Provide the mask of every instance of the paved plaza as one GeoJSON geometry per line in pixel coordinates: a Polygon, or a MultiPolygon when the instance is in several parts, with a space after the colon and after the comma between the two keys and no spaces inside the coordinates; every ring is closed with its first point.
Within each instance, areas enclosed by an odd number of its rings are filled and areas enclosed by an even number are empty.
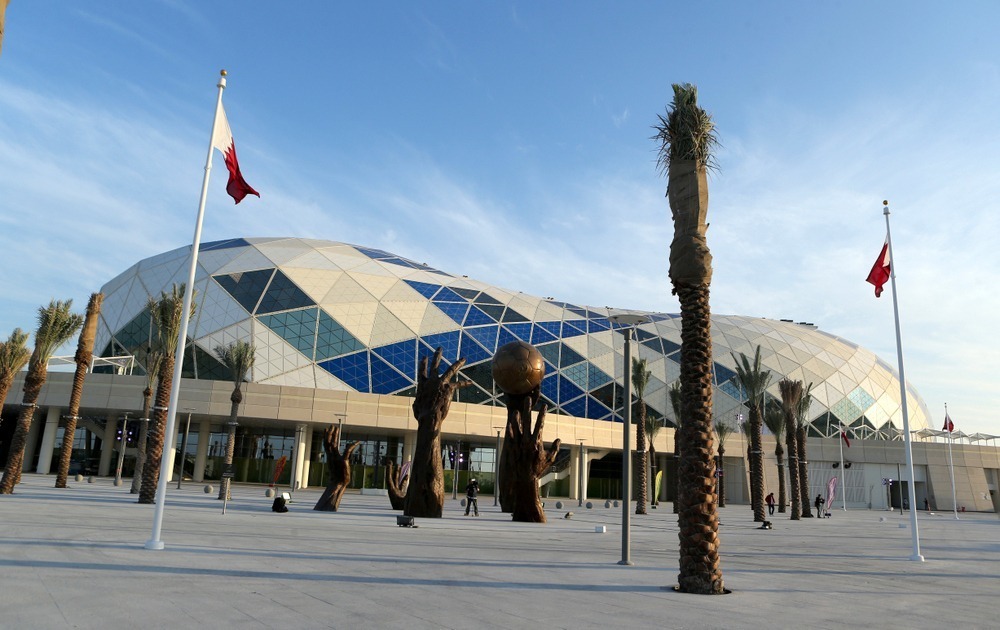
{"type": "Polygon", "coordinates": [[[776,513],[773,530],[759,530],[745,504],[721,509],[723,573],[730,595],[710,597],[670,592],[677,575],[677,527],[670,503],[632,521],[632,566],[621,566],[621,509],[606,509],[601,500],[590,511],[569,500],[545,500],[550,522],[544,525],[513,523],[484,495],[479,518],[465,517],[459,502],[448,498],[443,519],[416,519],[417,528],[399,528],[386,497],[347,493],[337,514],[312,511],[320,489],[297,491],[287,514],[274,513],[262,487],[236,485],[225,516],[220,501],[193,482],[168,491],[162,535],[164,551],[145,550],[152,528],[153,506],[136,504],[134,496],[103,478],[54,490],[54,477],[26,474],[13,496],[0,496],[0,628],[542,628],[638,627],[695,628],[923,628],[1000,626],[1000,521],[995,514],[919,514],[923,563],[911,561],[910,519],[895,512],[834,510],[832,518],[791,522],[776,513]]]}

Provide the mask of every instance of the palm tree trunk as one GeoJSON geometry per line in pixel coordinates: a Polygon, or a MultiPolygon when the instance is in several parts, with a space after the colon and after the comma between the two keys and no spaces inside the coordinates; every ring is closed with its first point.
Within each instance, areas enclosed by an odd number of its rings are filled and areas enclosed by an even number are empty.
{"type": "Polygon", "coordinates": [[[646,443],[645,429],[646,423],[646,414],[645,405],[641,398],[636,402],[639,409],[636,436],[637,443],[636,448],[638,460],[639,480],[639,484],[636,511],[637,515],[643,515],[647,514],[646,504],[648,497],[648,485],[646,443]]]}
{"type": "Polygon", "coordinates": [[[813,517],[810,505],[810,493],[808,479],[808,463],[806,453],[806,429],[804,425],[799,427],[796,432],[797,448],[799,471],[799,484],[801,503],[801,513],[802,517],[807,518],[813,517]]]}
{"type": "Polygon", "coordinates": [[[718,451],[717,468],[715,477],[716,477],[718,501],[719,507],[725,507],[725,488],[724,484],[725,480],[722,474],[723,468],[724,455],[725,451],[724,447],[720,444],[718,451]]]}
{"type": "Polygon", "coordinates": [[[790,520],[800,520],[801,516],[801,495],[799,489],[799,478],[798,455],[796,432],[794,428],[787,428],[793,426],[789,421],[789,418],[786,416],[786,445],[788,453],[788,459],[789,463],[788,470],[789,475],[790,513],[790,520]]]}
{"type": "Polygon", "coordinates": [[[174,355],[166,355],[159,376],[155,400],[154,413],[147,446],[147,460],[144,466],[142,484],[140,490],[138,503],[145,504],[155,504],[155,496],[159,479],[161,461],[164,454],[166,422],[174,367],[174,355]]]}
{"type": "Polygon", "coordinates": [[[762,416],[759,404],[751,404],[749,411],[750,449],[751,499],[755,522],[763,522],[766,518],[764,499],[764,472],[762,446],[762,416]]]}
{"type": "MultiPolygon", "coordinates": [[[[233,463],[235,450],[236,432],[239,405],[242,400],[238,385],[231,397],[231,412],[228,426],[226,447],[223,471],[229,470],[233,463]]],[[[223,477],[220,481],[220,488],[218,499],[227,501],[231,500],[231,478],[227,477],[223,477]]],[[[349,482],[350,475],[348,470],[347,478],[349,482]]],[[[333,463],[328,461],[328,466],[332,466],[333,463]]]]}
{"type": "Polygon", "coordinates": [[[45,363],[40,366],[29,366],[29,371],[25,378],[24,393],[18,418],[18,422],[12,439],[3,476],[0,480],[0,494],[12,494],[14,487],[20,480],[23,467],[24,451],[36,408],[36,403],[43,385],[47,377],[47,368],[45,363]]]}
{"type": "Polygon", "coordinates": [[[779,434],[776,438],[776,443],[775,454],[777,463],[779,490],[779,498],[778,513],[786,513],[786,508],[785,504],[787,499],[783,456],[784,452],[781,443],[781,437],[779,434]]]}
{"type": "Polygon", "coordinates": [[[680,549],[678,587],[681,592],[708,594],[720,594],[725,592],[719,557],[718,516],[714,501],[714,477],[712,413],[712,368],[711,327],[708,285],[694,286],[673,282],[680,301],[682,321],[681,374],[681,398],[683,423],[678,432],[680,457],[678,474],[680,485],[678,500],[680,549]]]}
{"type": "Polygon", "coordinates": [[[140,490],[143,477],[143,473],[147,450],[147,443],[149,432],[150,415],[153,391],[148,384],[143,393],[143,411],[138,434],[137,435],[137,450],[136,459],[130,491],[130,494],[138,494],[140,490]]]}
{"type": "Polygon", "coordinates": [[[654,446],[651,439],[648,446],[648,458],[652,480],[651,481],[651,505],[656,506],[659,504],[659,498],[656,485],[656,461],[656,455],[654,446]]]}

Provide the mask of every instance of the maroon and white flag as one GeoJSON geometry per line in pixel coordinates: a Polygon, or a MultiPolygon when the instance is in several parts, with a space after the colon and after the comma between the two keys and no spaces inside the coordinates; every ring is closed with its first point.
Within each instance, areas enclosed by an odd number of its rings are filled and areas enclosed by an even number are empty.
{"type": "Polygon", "coordinates": [[[943,430],[947,431],[950,433],[954,431],[954,425],[948,414],[946,412],[946,416],[944,424],[943,430]]]}
{"type": "Polygon", "coordinates": [[[884,284],[890,279],[891,264],[888,246],[888,237],[887,237],[882,249],[866,280],[875,286],[875,296],[879,298],[883,290],[884,284]]]}
{"type": "Polygon", "coordinates": [[[213,133],[212,146],[217,149],[223,154],[229,174],[229,178],[226,189],[228,194],[234,199],[237,204],[250,194],[260,197],[259,193],[246,182],[240,170],[233,137],[224,109],[220,103],[219,110],[213,133]]]}

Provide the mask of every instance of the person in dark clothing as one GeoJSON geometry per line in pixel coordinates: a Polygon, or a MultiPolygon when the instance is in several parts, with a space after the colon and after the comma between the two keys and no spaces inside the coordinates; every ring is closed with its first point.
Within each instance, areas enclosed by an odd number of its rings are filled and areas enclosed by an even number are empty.
{"type": "Polygon", "coordinates": [[[470,508],[474,510],[474,514],[477,518],[479,516],[478,505],[478,500],[477,500],[479,489],[479,485],[476,479],[472,478],[468,483],[466,489],[466,499],[467,499],[465,515],[468,516],[470,513],[470,508]]]}
{"type": "Polygon", "coordinates": [[[765,499],[768,509],[769,515],[773,515],[775,507],[775,499],[773,491],[767,495],[765,499]]]}
{"type": "Polygon", "coordinates": [[[823,505],[826,503],[822,496],[818,494],[814,502],[815,509],[816,509],[818,518],[823,518],[823,505]]]}

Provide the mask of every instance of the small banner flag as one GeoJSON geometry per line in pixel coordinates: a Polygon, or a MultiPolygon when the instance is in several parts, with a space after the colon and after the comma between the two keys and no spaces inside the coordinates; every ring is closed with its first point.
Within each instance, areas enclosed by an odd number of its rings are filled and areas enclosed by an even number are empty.
{"type": "Polygon", "coordinates": [[[866,280],[875,286],[875,296],[879,298],[883,290],[884,285],[890,278],[891,263],[888,248],[888,237],[887,237],[882,249],[866,280]]]}
{"type": "Polygon", "coordinates": [[[234,199],[236,204],[240,203],[247,195],[251,194],[260,197],[259,193],[246,182],[241,173],[236,153],[234,141],[224,108],[220,105],[220,107],[213,134],[212,146],[217,149],[223,154],[226,166],[229,171],[229,178],[226,189],[228,194],[234,199]]]}
{"type": "Polygon", "coordinates": [[[851,445],[851,444],[847,434],[846,431],[842,430],[841,432],[841,436],[845,444],[849,449],[851,445]]]}
{"type": "Polygon", "coordinates": [[[946,416],[944,424],[943,430],[947,431],[950,433],[954,431],[954,425],[948,414],[946,412],[946,416]]]}

